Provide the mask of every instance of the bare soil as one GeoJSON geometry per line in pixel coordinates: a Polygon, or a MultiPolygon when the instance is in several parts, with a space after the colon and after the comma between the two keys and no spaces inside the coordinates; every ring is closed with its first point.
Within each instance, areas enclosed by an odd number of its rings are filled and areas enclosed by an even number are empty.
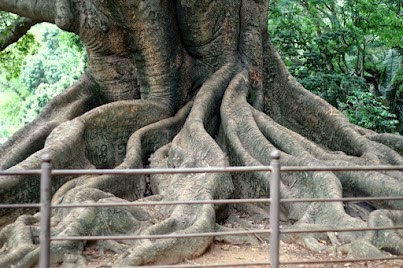
{"type": "MultiPolygon", "coordinates": [[[[250,243],[244,242],[249,240],[245,239],[237,240],[237,236],[228,238],[234,243],[222,242],[229,240],[221,237],[216,237],[214,242],[202,256],[192,259],[186,260],[178,265],[185,267],[201,265],[205,267],[209,265],[228,267],[271,267],[267,264],[269,261],[269,246],[267,242],[269,238],[267,235],[254,236],[250,243]]],[[[314,252],[296,244],[287,244],[280,241],[280,262],[302,262],[325,261],[330,263],[302,264],[296,264],[280,265],[281,267],[344,268],[359,268],[363,267],[380,268],[399,268],[403,267],[403,259],[395,260],[363,262],[340,261],[347,260],[347,255],[337,256],[323,252],[314,252]]],[[[230,217],[221,226],[222,228],[249,229],[268,229],[268,214],[264,215],[267,211],[259,211],[260,215],[256,213],[255,208],[249,206],[250,213],[240,212],[235,209],[231,209],[230,217]]],[[[113,261],[117,259],[118,255],[111,251],[100,252],[95,246],[90,246],[83,252],[88,261],[87,268],[100,267],[113,267],[113,261]]],[[[280,224],[285,225],[290,224],[284,219],[280,224]]],[[[326,243],[324,240],[320,242],[326,243]]]]}
{"type": "MultiPolygon", "coordinates": [[[[234,245],[218,242],[214,242],[205,254],[197,258],[180,263],[183,267],[199,265],[214,265],[221,264],[226,267],[269,267],[271,266],[258,263],[267,263],[269,260],[269,246],[265,243],[256,246],[248,245],[234,245]]],[[[330,262],[336,260],[343,260],[347,256],[336,257],[326,253],[316,253],[294,244],[285,244],[280,242],[280,262],[318,261],[326,261],[330,262]]],[[[363,267],[380,268],[398,268],[403,267],[403,257],[402,260],[374,261],[372,262],[350,262],[322,264],[301,264],[281,265],[281,267],[306,267],[359,268],[363,267]]],[[[88,248],[85,252],[88,262],[88,267],[112,267],[113,260],[119,257],[111,251],[107,251],[102,254],[95,248],[88,248]]]]}

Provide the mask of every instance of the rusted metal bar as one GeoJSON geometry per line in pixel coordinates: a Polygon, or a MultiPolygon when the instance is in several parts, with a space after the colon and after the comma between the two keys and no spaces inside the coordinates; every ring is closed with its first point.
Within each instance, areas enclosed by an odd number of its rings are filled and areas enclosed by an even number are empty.
{"type": "Polygon", "coordinates": [[[41,175],[40,196],[40,211],[41,215],[40,222],[40,263],[39,261],[40,268],[46,268],[50,267],[50,217],[51,211],[50,207],[51,195],[51,169],[52,169],[50,156],[45,154],[42,158],[41,175]]]}
{"type": "Polygon", "coordinates": [[[271,200],[270,207],[270,228],[271,232],[269,244],[270,244],[270,262],[272,268],[279,268],[279,248],[280,230],[279,226],[280,216],[280,163],[280,151],[274,151],[271,155],[271,163],[272,171],[269,184],[270,186],[270,196],[271,200]]]}

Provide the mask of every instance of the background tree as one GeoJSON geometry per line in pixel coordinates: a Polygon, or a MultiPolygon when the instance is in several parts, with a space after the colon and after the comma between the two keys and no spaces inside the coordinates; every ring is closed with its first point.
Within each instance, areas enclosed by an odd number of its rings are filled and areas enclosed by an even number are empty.
{"type": "Polygon", "coordinates": [[[402,96],[403,78],[402,74],[403,72],[403,49],[399,49],[398,51],[391,50],[387,55],[387,59],[385,60],[386,68],[386,75],[385,84],[388,85],[386,93],[387,99],[388,100],[391,112],[395,113],[399,121],[398,130],[401,135],[403,132],[403,94],[402,96]]]}
{"type": "Polygon", "coordinates": [[[346,1],[342,2],[310,0],[302,1],[290,1],[280,0],[272,2],[272,11],[269,18],[270,30],[273,42],[279,49],[292,74],[309,90],[321,96],[348,116],[351,122],[379,132],[396,132],[398,123],[395,113],[387,107],[386,96],[390,90],[391,81],[400,65],[403,29],[403,22],[399,19],[401,6],[393,2],[361,1],[346,1]]]}
{"type": "MultiPolygon", "coordinates": [[[[324,100],[304,89],[290,74],[268,38],[267,27],[268,2],[264,1],[139,1],[57,0],[24,1],[2,0],[0,9],[37,21],[54,23],[62,29],[78,34],[87,52],[87,68],[79,80],[65,92],[53,98],[36,119],[14,134],[0,149],[0,165],[1,169],[38,168],[44,153],[51,154],[55,168],[118,168],[219,166],[238,165],[268,165],[271,151],[281,150],[283,165],[402,165],[403,137],[391,134],[380,134],[349,123],[345,116],[324,100]]],[[[229,198],[256,198],[268,196],[267,182],[270,174],[263,173],[229,175],[221,174],[133,176],[97,176],[59,177],[52,182],[53,203],[137,202],[141,200],[207,200],[229,198]],[[143,198],[149,182],[153,196],[143,198]]],[[[144,209],[133,207],[97,209],[93,208],[66,209],[54,211],[52,220],[55,236],[77,235],[190,233],[212,231],[228,216],[228,207],[208,205],[197,206],[151,207],[144,209]]],[[[402,196],[401,172],[371,172],[311,173],[286,174],[282,177],[281,192],[282,198],[361,196],[402,196]]],[[[284,213],[293,224],[291,228],[388,226],[399,223],[403,220],[402,201],[385,201],[368,205],[359,218],[353,217],[342,202],[301,204],[285,204],[284,213]]],[[[193,238],[188,240],[156,240],[104,242],[97,245],[121,254],[116,262],[126,265],[137,265],[151,263],[171,263],[202,254],[211,243],[213,238],[193,238]]],[[[37,226],[39,215],[2,209],[0,213],[0,225],[5,225],[0,232],[0,266],[32,266],[38,261],[37,226]]],[[[315,250],[325,250],[326,246],[316,242],[321,239],[339,243],[354,256],[383,256],[382,250],[403,254],[403,243],[397,231],[342,233],[330,238],[312,234],[282,238],[290,242],[298,241],[315,250]]],[[[39,178],[6,177],[0,180],[1,203],[36,202],[38,197],[39,178]]],[[[82,251],[87,245],[86,241],[52,242],[52,261],[82,265],[82,251]]],[[[257,215],[258,207],[236,207],[257,215]]]]}
{"type": "Polygon", "coordinates": [[[0,90],[4,94],[0,106],[0,121],[2,126],[1,138],[9,137],[17,130],[34,119],[49,100],[70,86],[77,81],[83,72],[85,65],[85,52],[81,44],[76,35],[64,32],[54,26],[42,25],[41,27],[29,32],[14,45],[9,46],[6,50],[1,53],[3,57],[0,63],[3,71],[0,77],[0,84],[4,86],[0,90]]]}

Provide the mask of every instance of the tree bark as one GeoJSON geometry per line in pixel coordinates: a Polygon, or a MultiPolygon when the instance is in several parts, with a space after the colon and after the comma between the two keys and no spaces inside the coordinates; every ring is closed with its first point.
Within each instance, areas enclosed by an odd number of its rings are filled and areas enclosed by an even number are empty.
{"type": "MultiPolygon", "coordinates": [[[[281,165],[312,166],[403,165],[402,151],[403,137],[396,135],[382,135],[350,124],[343,114],[323,100],[304,89],[290,74],[269,39],[267,32],[267,1],[240,0],[236,1],[208,0],[96,1],[69,0],[57,1],[5,1],[0,2],[1,9],[40,21],[49,21],[80,36],[88,52],[88,68],[81,80],[65,93],[53,99],[36,120],[25,127],[0,148],[0,168],[5,169],[39,168],[41,154],[51,154],[54,168],[159,168],[269,165],[269,154],[276,149],[282,152],[281,165]]],[[[62,176],[52,181],[53,204],[119,202],[125,204],[147,200],[207,200],[233,198],[260,198],[269,196],[267,185],[270,173],[257,173],[243,174],[188,174],[141,176],[62,176]]],[[[76,208],[55,210],[52,220],[53,236],[191,233],[215,231],[216,222],[224,221],[228,215],[228,206],[203,205],[167,207],[76,208]]],[[[281,198],[337,198],[345,196],[403,196],[402,172],[334,172],[308,173],[283,174],[281,184],[281,198]]],[[[403,201],[371,202],[374,211],[365,211],[363,218],[350,216],[343,202],[286,204],[283,209],[293,228],[381,226],[402,222],[403,201]]],[[[202,254],[212,242],[212,238],[194,238],[187,240],[178,239],[104,242],[97,245],[120,254],[116,265],[169,264],[202,254]]],[[[4,225],[0,233],[0,266],[31,267],[38,262],[39,251],[37,241],[39,215],[31,211],[14,211],[2,209],[0,213],[0,225],[4,225]]],[[[39,178],[0,177],[0,203],[17,203],[38,202],[39,178]]],[[[347,233],[337,235],[344,248],[355,248],[357,240],[397,254],[403,254],[402,241],[398,232],[389,232],[393,237],[393,243],[374,232],[347,233]]],[[[81,265],[85,262],[82,252],[87,245],[86,241],[55,242],[52,243],[52,262],[81,265]]],[[[312,250],[325,250],[317,240],[327,239],[330,246],[334,239],[318,234],[306,234],[295,236],[283,236],[284,241],[303,243],[312,250]]],[[[372,253],[353,250],[350,254],[361,257],[372,253]]]]}

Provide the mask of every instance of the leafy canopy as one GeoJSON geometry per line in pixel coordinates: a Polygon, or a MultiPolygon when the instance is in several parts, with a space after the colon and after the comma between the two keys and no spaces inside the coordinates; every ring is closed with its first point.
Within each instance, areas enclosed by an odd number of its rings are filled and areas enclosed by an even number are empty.
{"type": "MultiPolygon", "coordinates": [[[[386,94],[397,68],[390,68],[393,51],[402,51],[403,22],[400,18],[401,13],[400,6],[394,1],[388,1],[346,0],[342,1],[324,0],[304,0],[300,1],[280,0],[275,0],[271,2],[269,21],[269,31],[273,42],[279,50],[290,71],[307,89],[322,97],[334,106],[345,113],[352,123],[381,132],[396,132],[398,123],[397,117],[387,105],[385,97],[381,96],[386,94]]],[[[401,60],[394,60],[400,67],[401,60]]]]}
{"type": "Polygon", "coordinates": [[[0,139],[3,140],[8,137],[25,124],[33,120],[39,113],[49,100],[69,87],[79,79],[85,68],[86,62],[86,57],[85,52],[81,43],[76,35],[62,31],[55,27],[48,24],[42,24],[35,27],[15,44],[3,51],[0,55],[4,55],[0,64],[0,70],[2,70],[0,77],[0,84],[3,89],[1,93],[3,97],[0,103],[0,129],[0,139]],[[13,62],[13,65],[7,65],[8,62],[13,62]]]}

